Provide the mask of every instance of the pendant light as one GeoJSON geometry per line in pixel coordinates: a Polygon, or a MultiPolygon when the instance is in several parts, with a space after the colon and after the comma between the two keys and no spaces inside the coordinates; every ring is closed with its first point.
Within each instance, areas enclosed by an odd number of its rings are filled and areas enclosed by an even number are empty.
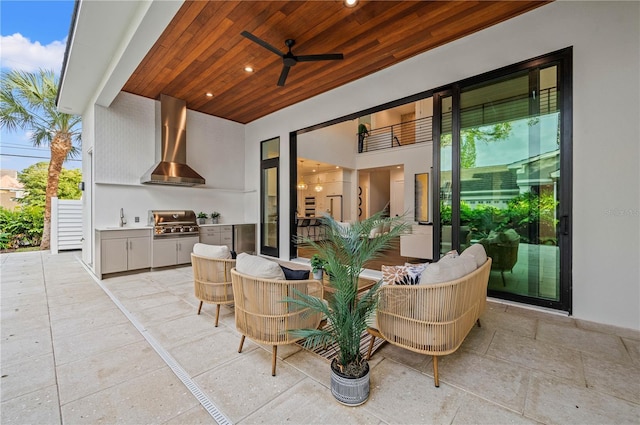
{"type": "MultiPolygon", "coordinates": [[[[317,179],[317,183],[314,189],[317,192],[321,192],[323,190],[323,186],[320,183],[319,174],[318,174],[317,179]]],[[[317,169],[318,169],[318,173],[319,173],[319,163],[317,169]]]]}
{"type": "Polygon", "coordinates": [[[301,190],[305,190],[309,187],[308,186],[304,181],[302,173],[303,173],[303,165],[304,161],[301,161],[300,174],[300,179],[298,183],[297,184],[297,189],[301,190]]]}

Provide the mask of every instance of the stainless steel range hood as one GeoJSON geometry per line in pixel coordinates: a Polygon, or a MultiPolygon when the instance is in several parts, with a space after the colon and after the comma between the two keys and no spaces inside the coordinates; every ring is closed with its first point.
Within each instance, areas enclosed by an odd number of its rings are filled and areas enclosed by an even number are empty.
{"type": "Polygon", "coordinates": [[[157,184],[187,186],[192,186],[205,184],[205,179],[199,174],[186,164],[186,101],[162,94],[160,100],[160,120],[159,127],[156,131],[160,139],[157,143],[160,155],[160,162],[153,165],[140,179],[141,183],[148,184],[157,184]]]}

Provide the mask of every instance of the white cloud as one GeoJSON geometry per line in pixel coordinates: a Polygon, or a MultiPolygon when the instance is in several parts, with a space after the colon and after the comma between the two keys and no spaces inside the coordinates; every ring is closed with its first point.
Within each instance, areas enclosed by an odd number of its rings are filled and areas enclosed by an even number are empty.
{"type": "Polygon", "coordinates": [[[0,49],[0,63],[2,68],[11,70],[16,69],[31,72],[38,70],[40,68],[47,69],[51,69],[58,75],[61,71],[63,58],[66,46],[66,41],[54,41],[47,45],[43,45],[37,41],[33,42],[19,33],[6,36],[1,36],[0,49]]]}

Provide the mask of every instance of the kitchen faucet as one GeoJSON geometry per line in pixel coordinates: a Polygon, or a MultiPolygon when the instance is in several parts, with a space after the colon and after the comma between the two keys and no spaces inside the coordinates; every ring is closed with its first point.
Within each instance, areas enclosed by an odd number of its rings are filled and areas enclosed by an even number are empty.
{"type": "Polygon", "coordinates": [[[124,216],[124,212],[122,207],[120,210],[120,227],[122,227],[126,224],[126,220],[124,216]]]}

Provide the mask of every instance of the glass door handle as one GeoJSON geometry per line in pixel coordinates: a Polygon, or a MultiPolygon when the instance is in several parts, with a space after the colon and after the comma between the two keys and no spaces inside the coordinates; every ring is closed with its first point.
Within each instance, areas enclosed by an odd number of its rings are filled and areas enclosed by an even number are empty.
{"type": "Polygon", "coordinates": [[[563,235],[569,235],[569,219],[568,215],[564,215],[560,217],[560,233],[563,235]]]}

